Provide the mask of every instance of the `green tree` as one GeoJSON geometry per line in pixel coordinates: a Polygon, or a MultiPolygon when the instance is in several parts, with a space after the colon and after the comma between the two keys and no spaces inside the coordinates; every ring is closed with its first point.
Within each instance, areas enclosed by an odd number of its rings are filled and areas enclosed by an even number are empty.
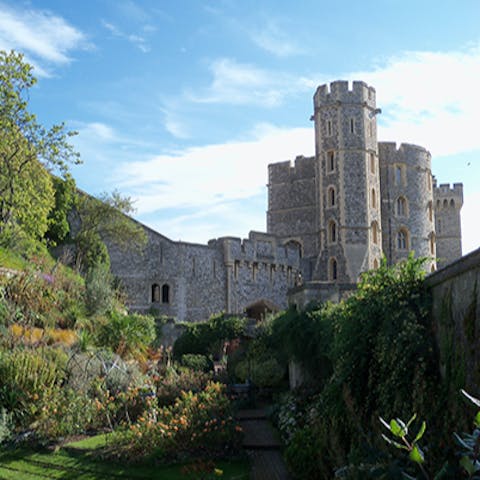
{"type": "Polygon", "coordinates": [[[48,228],[48,214],[54,204],[53,189],[49,171],[56,170],[63,175],[67,174],[69,162],[79,163],[79,155],[67,141],[75,132],[66,131],[63,124],[53,125],[49,130],[39,124],[34,114],[30,113],[28,109],[29,89],[37,82],[33,74],[33,67],[24,61],[23,55],[15,52],[0,51],[0,236],[10,238],[19,230],[34,238],[41,239],[48,228]]]}
{"type": "Polygon", "coordinates": [[[76,208],[77,218],[77,226],[74,238],[77,250],[76,263],[83,271],[87,271],[98,263],[109,264],[108,253],[104,243],[105,240],[114,243],[123,249],[130,248],[141,248],[145,245],[147,238],[143,228],[129,216],[134,210],[131,199],[122,195],[115,190],[112,194],[103,194],[98,199],[84,194],[79,195],[76,208]]]}

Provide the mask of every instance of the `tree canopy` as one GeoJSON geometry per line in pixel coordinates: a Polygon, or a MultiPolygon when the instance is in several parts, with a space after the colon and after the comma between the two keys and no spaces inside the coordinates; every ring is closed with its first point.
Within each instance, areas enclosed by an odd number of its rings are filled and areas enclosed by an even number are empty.
{"type": "Polygon", "coordinates": [[[48,129],[41,125],[34,114],[28,110],[29,92],[36,82],[33,72],[33,67],[26,62],[21,53],[0,51],[0,240],[11,238],[19,230],[35,239],[41,239],[47,230],[49,213],[55,204],[53,181],[50,173],[55,172],[63,176],[68,175],[68,164],[81,162],[78,154],[68,140],[77,133],[66,130],[64,124],[57,124],[48,129]]]}

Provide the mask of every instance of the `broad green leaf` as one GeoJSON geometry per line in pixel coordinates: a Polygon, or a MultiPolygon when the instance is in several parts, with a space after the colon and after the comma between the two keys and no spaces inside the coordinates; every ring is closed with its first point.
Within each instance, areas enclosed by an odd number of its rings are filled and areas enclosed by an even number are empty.
{"type": "Polygon", "coordinates": [[[479,411],[476,416],[474,420],[474,422],[475,426],[480,428],[480,411],[479,411]]]}
{"type": "Polygon", "coordinates": [[[424,455],[422,451],[418,446],[419,445],[414,445],[413,449],[410,452],[409,457],[412,461],[416,463],[421,464],[424,462],[424,455]]]}
{"type": "Polygon", "coordinates": [[[399,424],[397,420],[393,419],[390,422],[390,429],[393,435],[400,438],[404,436],[405,434],[405,432],[401,425],[399,424]]]}
{"type": "Polygon", "coordinates": [[[427,422],[423,421],[420,429],[415,438],[413,442],[414,444],[422,438],[425,432],[426,428],[426,423],[427,422]]]}
{"type": "Polygon", "coordinates": [[[460,459],[460,466],[467,472],[469,476],[473,475],[474,472],[475,474],[475,467],[473,462],[469,457],[465,456],[460,459]]]}

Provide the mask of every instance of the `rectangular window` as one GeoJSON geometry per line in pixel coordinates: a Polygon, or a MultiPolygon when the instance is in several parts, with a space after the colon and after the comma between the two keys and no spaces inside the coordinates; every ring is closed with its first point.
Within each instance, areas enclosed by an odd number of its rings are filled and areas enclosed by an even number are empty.
{"type": "Polygon", "coordinates": [[[257,277],[258,269],[258,263],[254,262],[253,261],[252,268],[252,279],[255,283],[257,277]]]}
{"type": "Polygon", "coordinates": [[[327,171],[329,172],[333,172],[335,169],[335,153],[334,151],[331,151],[327,152],[327,171]]]}
{"type": "Polygon", "coordinates": [[[239,271],[240,265],[240,261],[235,261],[234,264],[234,279],[237,280],[238,278],[239,271]]]}
{"type": "Polygon", "coordinates": [[[402,167],[398,165],[396,165],[395,168],[395,185],[399,186],[402,185],[402,167]]]}
{"type": "Polygon", "coordinates": [[[370,153],[370,170],[372,174],[375,174],[375,155],[374,153],[370,153]]]}
{"type": "Polygon", "coordinates": [[[355,122],[354,118],[351,118],[350,121],[350,133],[353,134],[355,133],[355,122]]]}
{"type": "Polygon", "coordinates": [[[328,120],[327,123],[327,135],[330,136],[332,135],[332,124],[331,120],[328,120]]]}

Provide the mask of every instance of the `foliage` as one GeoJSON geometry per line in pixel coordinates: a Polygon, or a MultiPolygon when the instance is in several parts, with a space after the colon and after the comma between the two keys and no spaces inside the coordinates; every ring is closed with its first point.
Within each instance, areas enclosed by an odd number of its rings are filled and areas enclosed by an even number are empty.
{"type": "Polygon", "coordinates": [[[148,346],[155,340],[155,322],[153,318],[149,316],[137,314],[129,314],[113,311],[106,316],[104,321],[97,328],[96,343],[101,347],[105,347],[110,349],[117,354],[124,358],[138,358],[145,356],[148,346]]]}
{"type": "Polygon", "coordinates": [[[13,414],[16,420],[24,424],[32,420],[45,404],[51,401],[52,397],[58,393],[58,387],[64,379],[64,372],[62,367],[67,361],[60,351],[51,349],[37,349],[33,350],[20,348],[16,348],[10,351],[0,350],[0,407],[5,408],[13,414]]]}
{"type": "Polygon", "coordinates": [[[141,249],[145,246],[147,239],[145,232],[141,226],[132,219],[128,215],[134,212],[132,201],[129,197],[125,197],[115,190],[111,195],[103,194],[99,199],[83,194],[78,196],[75,210],[78,227],[73,237],[77,252],[76,265],[86,272],[90,269],[99,264],[109,265],[109,259],[104,240],[108,240],[122,249],[131,248],[141,249]]]}
{"type": "Polygon", "coordinates": [[[0,410],[0,445],[6,441],[11,437],[14,424],[13,415],[6,410],[3,406],[0,410]]]}
{"type": "Polygon", "coordinates": [[[231,413],[230,403],[221,384],[211,382],[206,385],[205,389],[197,393],[189,392],[182,392],[173,405],[157,409],[152,398],[151,403],[151,408],[134,423],[127,428],[114,433],[113,445],[106,455],[137,461],[148,458],[164,461],[168,459],[181,459],[185,454],[192,455],[196,452],[202,456],[209,455],[225,455],[232,449],[238,447],[241,433],[240,428],[236,426],[231,413]]]}
{"type": "Polygon", "coordinates": [[[188,368],[184,368],[176,369],[171,367],[166,370],[165,375],[153,375],[153,379],[155,383],[157,401],[159,406],[165,406],[173,404],[176,398],[180,396],[182,392],[190,392],[197,393],[203,390],[211,379],[211,374],[195,371],[188,368]]]}
{"type": "Polygon", "coordinates": [[[174,347],[174,357],[179,359],[186,354],[195,354],[221,356],[224,342],[238,337],[242,334],[245,328],[245,320],[235,317],[227,316],[223,314],[213,316],[206,322],[187,323],[185,332],[176,340],[174,347]]]}
{"type": "Polygon", "coordinates": [[[212,365],[210,360],[205,355],[197,354],[183,354],[179,362],[185,367],[196,372],[207,372],[212,370],[212,365]]]}
{"type": "Polygon", "coordinates": [[[29,89],[37,82],[32,72],[32,66],[24,62],[23,55],[13,52],[0,51],[0,162],[2,166],[0,170],[0,236],[3,240],[7,239],[11,242],[19,233],[18,228],[32,238],[41,239],[48,227],[48,215],[54,203],[52,181],[46,168],[57,168],[65,175],[69,161],[78,163],[79,156],[68,142],[69,138],[76,133],[66,131],[63,124],[53,126],[48,130],[38,123],[34,114],[27,110],[29,89]]]}
{"type": "Polygon", "coordinates": [[[85,302],[87,311],[90,315],[97,314],[103,314],[113,308],[115,293],[113,287],[113,279],[108,267],[108,266],[103,263],[98,263],[93,265],[88,272],[85,279],[85,302]]]}
{"type": "MultiPolygon", "coordinates": [[[[480,409],[476,415],[473,422],[475,427],[472,434],[454,434],[455,439],[457,444],[460,449],[457,454],[460,458],[457,468],[449,466],[447,461],[435,475],[433,480],[439,480],[443,478],[454,478],[466,477],[477,480],[480,479],[480,409]]],[[[424,465],[425,461],[425,455],[419,444],[426,430],[426,423],[423,421],[419,430],[413,439],[409,439],[409,428],[416,416],[415,414],[406,425],[401,419],[393,419],[388,423],[380,417],[381,422],[386,428],[390,432],[390,436],[382,435],[385,441],[399,450],[403,450],[408,452],[408,458],[410,462],[417,466],[421,473],[423,478],[427,480],[431,477],[424,465]]],[[[471,396],[462,389],[462,394],[477,407],[480,407],[480,400],[471,396]]],[[[403,470],[403,474],[405,478],[416,479],[403,470]]]]}
{"type": "MultiPolygon", "coordinates": [[[[366,445],[379,446],[366,432],[377,429],[374,419],[381,413],[402,417],[413,411],[428,412],[430,421],[442,407],[441,403],[432,407],[431,396],[440,395],[433,336],[429,324],[429,300],[423,286],[422,260],[410,259],[392,267],[387,267],[385,261],[378,270],[364,274],[355,293],[337,305],[327,304],[301,312],[291,310],[275,319],[272,329],[273,341],[288,355],[292,356],[310,377],[314,395],[309,398],[306,410],[316,412],[298,423],[298,429],[313,429],[322,456],[312,457],[313,468],[319,478],[330,478],[335,469],[350,462],[360,462],[366,445]]],[[[293,461],[294,455],[288,458],[293,461]]]]}
{"type": "Polygon", "coordinates": [[[50,211],[48,217],[48,222],[49,226],[46,235],[50,245],[57,245],[65,240],[70,231],[70,225],[68,219],[68,215],[74,206],[76,201],[76,185],[74,180],[68,173],[65,178],[61,178],[54,176],[52,178],[54,193],[55,205],[50,211]]]}

